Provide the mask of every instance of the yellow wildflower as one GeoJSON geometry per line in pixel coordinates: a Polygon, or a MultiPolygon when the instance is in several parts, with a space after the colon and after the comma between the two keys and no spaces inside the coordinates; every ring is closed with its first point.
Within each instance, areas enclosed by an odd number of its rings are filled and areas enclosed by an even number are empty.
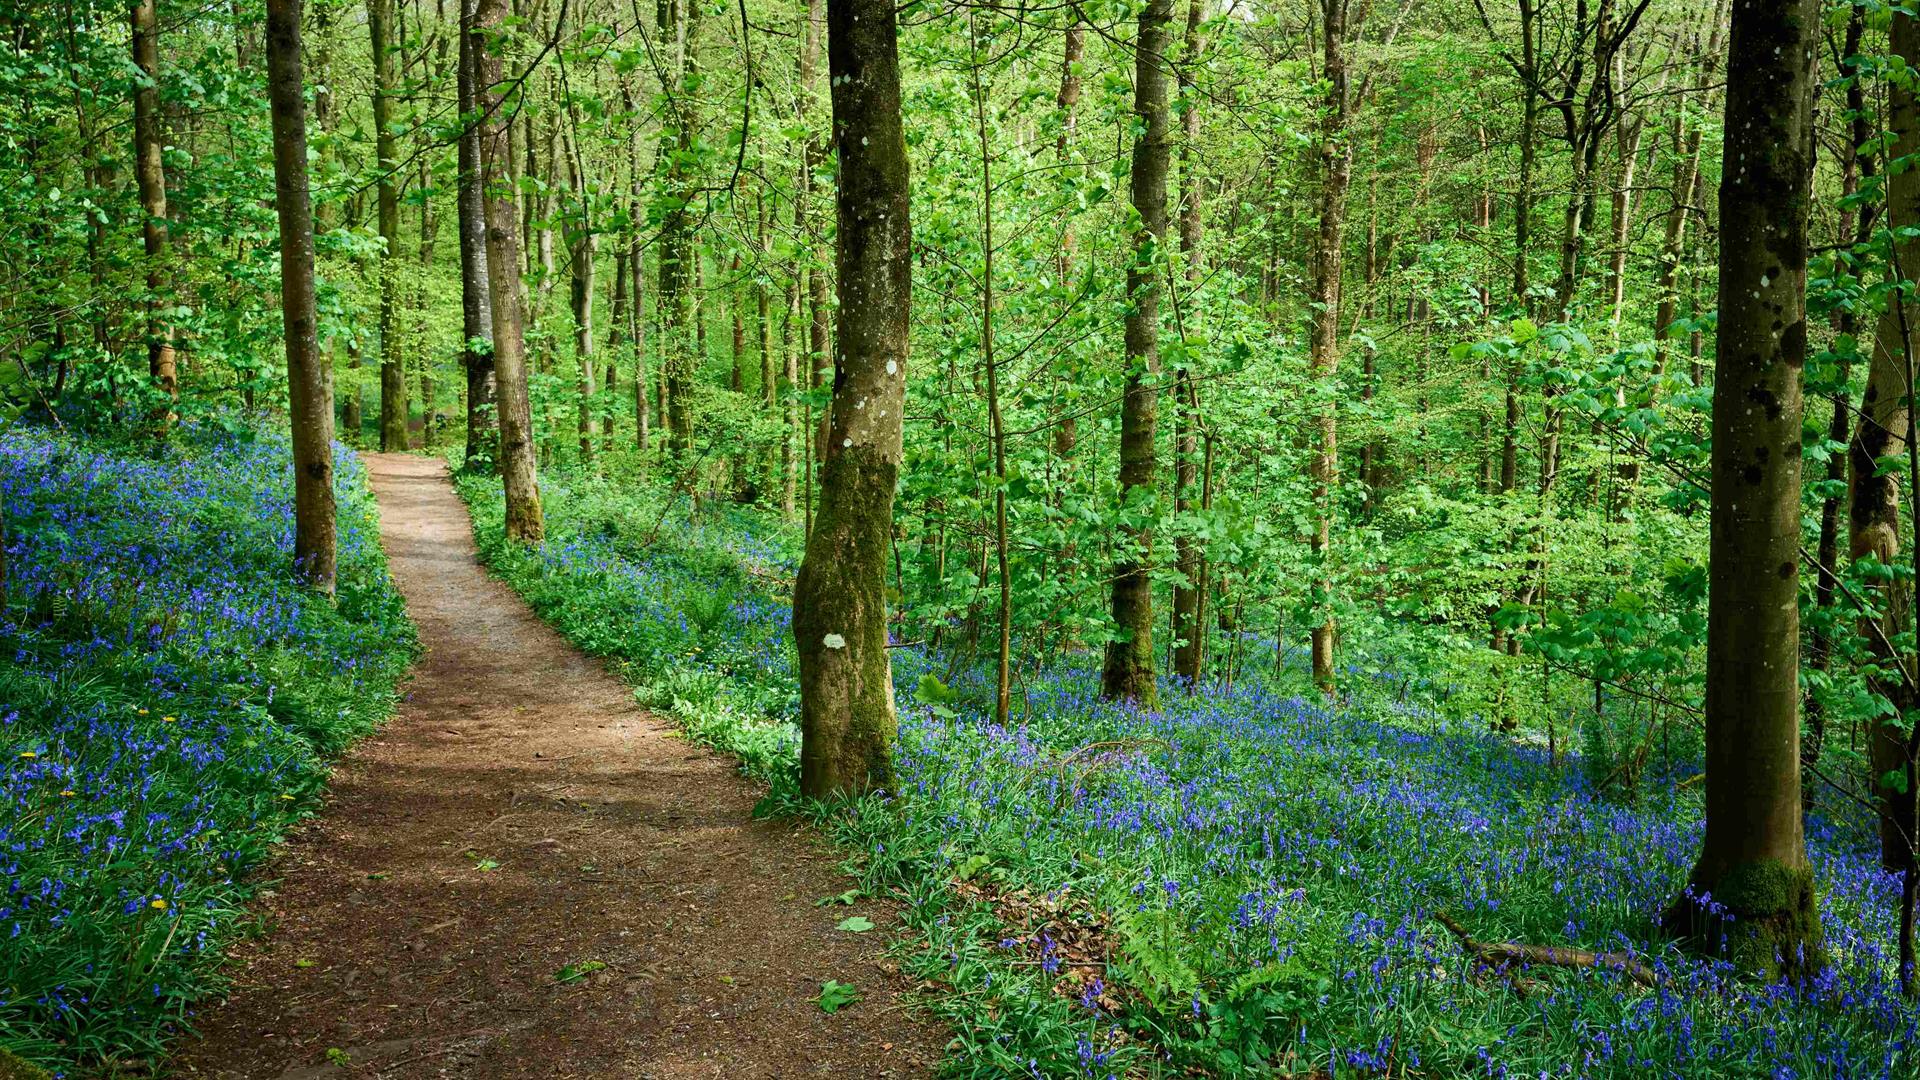
{"type": "Polygon", "coordinates": [[[167,900],[160,898],[156,898],[151,901],[149,906],[157,910],[164,910],[169,906],[167,900]]]}

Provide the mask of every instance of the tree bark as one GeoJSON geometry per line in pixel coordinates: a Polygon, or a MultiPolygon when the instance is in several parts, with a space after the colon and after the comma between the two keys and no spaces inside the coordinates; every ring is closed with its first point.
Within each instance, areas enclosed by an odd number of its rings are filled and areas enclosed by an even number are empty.
{"type": "Polygon", "coordinates": [[[630,318],[628,305],[631,247],[623,238],[616,248],[609,308],[609,325],[603,386],[610,403],[602,421],[602,446],[607,453],[613,451],[616,432],[616,409],[610,404],[617,399],[618,366],[626,346],[627,325],[630,318]]]}
{"type": "Polygon", "coordinates": [[[268,0],[266,7],[268,90],[272,124],[276,202],[281,248],[281,298],[288,378],[291,436],[294,470],[295,572],[312,587],[328,596],[334,594],[337,556],[333,480],[333,411],[331,372],[318,347],[314,259],[313,217],[309,190],[301,41],[301,0],[268,0]]]}
{"type": "MultiPolygon", "coordinates": [[[[1660,268],[1656,288],[1657,302],[1653,330],[1656,340],[1666,342],[1677,313],[1679,297],[1678,280],[1680,266],[1686,251],[1687,224],[1693,214],[1692,206],[1701,188],[1700,156],[1703,140],[1702,130],[1697,126],[1683,133],[1685,113],[1683,96],[1673,107],[1671,143],[1676,154],[1671,181],[1673,195],[1664,230],[1660,268]]],[[[1719,65],[1726,0],[1720,0],[1715,7],[1700,65],[1695,92],[1707,97],[1719,65]]],[[[1669,347],[1662,347],[1660,363],[1662,372],[1668,357],[1669,347]]]]}
{"type": "Polygon", "coordinates": [[[661,376],[666,402],[666,423],[669,451],[676,456],[686,455],[692,444],[691,392],[695,361],[689,338],[689,277],[693,255],[685,156],[691,145],[691,105],[684,98],[690,48],[688,20],[679,9],[684,0],[668,0],[657,7],[661,39],[672,44],[672,88],[668,110],[669,126],[662,129],[659,157],[665,162],[663,179],[671,198],[660,228],[659,283],[656,303],[660,324],[661,376]]]}
{"type": "MultiPolygon", "coordinates": [[[[1838,557],[1842,494],[1845,490],[1850,453],[1829,451],[1825,478],[1830,490],[1823,499],[1816,553],[1815,609],[1824,614],[1832,608],[1838,593],[1838,557]]],[[[1863,177],[1872,178],[1877,171],[1873,152],[1861,153],[1872,134],[1862,77],[1848,78],[1845,93],[1850,138],[1842,150],[1841,201],[1857,196],[1863,177]]],[[[1802,774],[1818,768],[1826,733],[1826,710],[1819,695],[1810,691],[1803,696],[1802,774]]],[[[1841,352],[1839,389],[1830,395],[1829,446],[1850,446],[1851,406],[1848,389],[1851,356],[1841,352]]],[[[1861,245],[1870,239],[1875,217],[1859,208],[1842,206],[1838,232],[1840,242],[1861,245]]],[[[1823,620],[1809,638],[1806,661],[1812,671],[1825,673],[1831,662],[1834,642],[1829,623],[1823,620]]],[[[1859,55],[1865,28],[1865,11],[1851,8],[1840,55],[1843,59],[1859,55]]],[[[1844,305],[1832,313],[1836,352],[1840,351],[1839,339],[1855,339],[1859,328],[1857,313],[1844,305]]],[[[1811,809],[1814,785],[1803,783],[1803,808],[1811,809]]]]}
{"type": "MultiPolygon", "coordinates": [[[[1072,138],[1077,126],[1077,107],[1082,95],[1082,79],[1079,67],[1084,54],[1086,29],[1077,8],[1072,6],[1064,36],[1060,86],[1056,98],[1060,127],[1056,140],[1056,158],[1063,167],[1067,166],[1072,138]]],[[[1062,462],[1063,478],[1067,475],[1070,461],[1077,442],[1077,419],[1070,413],[1060,418],[1055,428],[1052,443],[1053,454],[1062,462]]],[[[1056,265],[1056,274],[1063,288],[1069,288],[1073,273],[1073,254],[1076,241],[1070,215],[1062,229],[1056,265]]]]}
{"type": "Polygon", "coordinates": [[[132,60],[141,74],[133,89],[135,172],[142,219],[143,246],[146,262],[147,346],[151,384],[164,398],[151,419],[158,434],[164,436],[176,418],[173,408],[178,399],[178,381],[173,329],[164,315],[170,279],[167,263],[169,243],[168,214],[159,99],[158,33],[154,0],[135,0],[130,10],[132,60]]]}
{"type": "Polygon", "coordinates": [[[902,122],[894,4],[889,0],[833,0],[827,7],[829,68],[839,181],[837,277],[842,314],[828,437],[823,448],[820,506],[795,583],[793,627],[799,659],[802,706],[801,788],[816,798],[892,786],[891,746],[896,722],[887,642],[885,574],[895,487],[902,458],[902,417],[910,323],[910,240],[908,167],[902,122]]]}
{"type": "Polygon", "coordinates": [[[380,341],[380,446],[383,451],[403,451],[409,448],[407,392],[398,324],[398,236],[399,220],[396,142],[392,131],[391,100],[395,87],[390,30],[394,0],[368,0],[367,15],[374,75],[372,115],[375,128],[377,184],[377,225],[383,248],[379,258],[379,291],[378,330],[380,341]]]}
{"type": "MultiPolygon", "coordinates": [[[[1345,139],[1352,112],[1344,47],[1349,29],[1347,0],[1321,0],[1324,55],[1322,75],[1329,86],[1321,139],[1322,177],[1320,217],[1312,289],[1314,310],[1309,362],[1314,379],[1329,382],[1336,378],[1340,355],[1339,332],[1345,219],[1351,174],[1351,149],[1345,139]]],[[[1330,543],[1338,486],[1337,393],[1329,386],[1319,420],[1321,446],[1314,465],[1316,517],[1312,539],[1314,602],[1320,613],[1310,637],[1313,681],[1326,694],[1335,691],[1335,624],[1331,598],[1330,543]]]]}
{"type": "Polygon", "coordinates": [[[1005,726],[1010,718],[1011,621],[1012,609],[1008,526],[1006,436],[1000,398],[1000,384],[995,349],[994,209],[992,156],[987,117],[987,88],[980,74],[983,63],[979,33],[978,12],[969,14],[970,71],[981,171],[982,254],[981,299],[981,360],[986,376],[985,386],[994,479],[993,530],[998,586],[996,664],[995,723],[1005,726]]]}
{"type": "MultiPolygon", "coordinates": [[[[1900,523],[1903,499],[1899,477],[1909,451],[1909,382],[1913,374],[1912,343],[1920,306],[1892,304],[1880,319],[1872,348],[1858,428],[1850,449],[1850,555],[1855,562],[1872,560],[1890,569],[1901,559],[1900,523]],[[1899,460],[1901,468],[1884,467],[1888,458],[1899,460]]],[[[1868,723],[1869,783],[1882,804],[1879,826],[1883,866],[1894,871],[1912,869],[1916,794],[1903,719],[1878,716],[1868,723]],[[1904,794],[1885,781],[1888,773],[1906,776],[1904,794]]],[[[1887,672],[1873,684],[1902,714],[1915,707],[1912,682],[1918,670],[1912,656],[1897,649],[1894,643],[1914,626],[1912,583],[1895,577],[1876,577],[1876,612],[1861,628],[1877,664],[1887,672]]],[[[1900,161],[1920,151],[1920,106],[1910,88],[1898,84],[1888,88],[1888,123],[1895,137],[1888,160],[1900,161]]],[[[1920,174],[1909,169],[1889,171],[1883,227],[1897,231],[1920,225],[1920,174]]],[[[1920,60],[1920,36],[1913,17],[1895,14],[1891,24],[1890,50],[1910,64],[1920,60]]],[[[1920,242],[1904,238],[1894,249],[1896,273],[1906,281],[1920,277],[1920,242]]]]}
{"type": "MultiPolygon", "coordinates": [[[[1200,680],[1206,634],[1202,610],[1206,579],[1204,551],[1187,516],[1192,513],[1198,481],[1199,419],[1198,387],[1191,367],[1193,357],[1183,349],[1184,361],[1176,372],[1175,513],[1183,520],[1175,536],[1176,566],[1182,579],[1174,587],[1172,599],[1173,672],[1191,687],[1200,680]]],[[[1203,187],[1198,154],[1200,130],[1199,97],[1195,83],[1201,48],[1202,0],[1189,0],[1178,80],[1182,102],[1180,163],[1182,194],[1179,217],[1179,234],[1189,300],[1197,294],[1202,272],[1203,187]]]]}
{"type": "Polygon", "coordinates": [[[1666,913],[1668,928],[1715,951],[1723,947],[1736,964],[1775,977],[1803,977],[1819,968],[1819,919],[1803,835],[1798,748],[1798,607],[1802,396],[1801,377],[1807,346],[1805,310],[1808,192],[1813,162],[1813,57],[1821,22],[1816,0],[1736,0],[1733,13],[1720,204],[1719,323],[1712,431],[1712,514],[1705,714],[1705,839],[1687,889],[1666,913]],[[1695,900],[1711,893],[1712,908],[1695,900]]]}
{"type": "Polygon", "coordinates": [[[1167,55],[1173,0],[1147,0],[1140,13],[1136,45],[1135,114],[1140,129],[1132,147],[1131,204],[1138,219],[1132,238],[1132,256],[1127,273],[1128,306],[1124,328],[1126,375],[1121,415],[1118,507],[1121,520],[1111,587],[1111,610],[1116,635],[1105,648],[1101,693],[1108,699],[1131,700],[1150,710],[1158,705],[1152,644],[1152,534],[1157,466],[1155,442],[1160,370],[1158,341],[1163,245],[1168,224],[1167,191],[1171,153],[1168,118],[1167,55]]]}
{"type": "Polygon", "coordinates": [[[463,365],[467,384],[467,427],[466,460],[498,469],[498,426],[495,414],[495,378],[492,342],[492,317],[487,274],[484,199],[480,169],[480,147],[482,120],[477,111],[476,71],[479,59],[472,43],[473,0],[461,0],[462,23],[458,59],[458,105],[464,121],[457,145],[457,202],[462,280],[463,365]]]}
{"type": "Polygon", "coordinates": [[[477,0],[472,36],[480,107],[487,112],[480,148],[487,234],[486,240],[500,438],[500,464],[505,502],[505,533],[510,541],[536,545],[544,538],[544,522],[536,474],[521,307],[519,218],[510,182],[511,150],[508,131],[513,112],[503,107],[503,59],[488,49],[488,39],[502,31],[509,13],[507,0],[477,0]]]}

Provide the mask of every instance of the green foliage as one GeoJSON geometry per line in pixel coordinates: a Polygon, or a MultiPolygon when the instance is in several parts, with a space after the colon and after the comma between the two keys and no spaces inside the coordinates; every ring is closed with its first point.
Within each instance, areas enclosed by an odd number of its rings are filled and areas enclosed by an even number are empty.
{"type": "Polygon", "coordinates": [[[862,996],[858,988],[851,984],[830,979],[823,981],[820,992],[816,999],[818,1006],[823,1013],[832,1014],[861,1000],[862,996]]]}

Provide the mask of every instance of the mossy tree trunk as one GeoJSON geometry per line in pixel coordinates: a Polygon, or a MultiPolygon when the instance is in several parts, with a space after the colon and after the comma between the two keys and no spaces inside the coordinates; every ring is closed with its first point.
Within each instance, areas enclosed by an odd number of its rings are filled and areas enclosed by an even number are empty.
{"type": "Polygon", "coordinates": [[[1125,523],[1118,541],[1111,588],[1111,610],[1117,636],[1105,646],[1101,693],[1109,699],[1133,700],[1150,709],[1157,704],[1152,645],[1152,522],[1157,465],[1155,441],[1160,371],[1158,332],[1164,240],[1168,225],[1167,190],[1171,148],[1168,119],[1167,52],[1173,0],[1149,0],[1141,10],[1136,44],[1135,111],[1139,128],[1131,155],[1131,202],[1138,219],[1126,281],[1130,302],[1125,321],[1126,388],[1121,411],[1119,486],[1119,510],[1125,523]]]}
{"type": "Polygon", "coordinates": [[[480,172],[481,119],[477,112],[478,89],[475,84],[478,57],[471,36],[474,0],[462,0],[463,29],[459,48],[458,99],[464,125],[457,144],[457,201],[462,279],[463,359],[467,384],[467,459],[497,469],[498,427],[495,412],[495,376],[492,343],[492,315],[487,272],[484,197],[480,172]]]}
{"type": "Polygon", "coordinates": [[[1809,183],[1813,162],[1813,52],[1818,39],[1820,7],[1814,0],[1740,0],[1734,5],[1725,122],[1725,171],[1720,190],[1719,322],[1712,430],[1712,507],[1705,715],[1705,840],[1686,893],[1667,911],[1668,928],[1767,976],[1802,977],[1818,968],[1820,935],[1817,903],[1803,835],[1798,747],[1798,608],[1802,397],[1801,378],[1808,344],[1805,308],[1809,183]]]}
{"type": "Polygon", "coordinates": [[[332,451],[334,427],[331,371],[319,351],[315,289],[313,217],[308,178],[308,151],[302,63],[300,0],[267,0],[266,13],[268,88],[272,124],[276,201],[281,246],[282,308],[289,390],[289,408],[295,475],[295,571],[317,591],[334,594],[337,556],[332,451]]]}
{"type": "Polygon", "coordinates": [[[519,220],[512,181],[509,130],[514,111],[502,100],[509,87],[503,80],[503,59],[489,48],[488,40],[500,34],[510,13],[507,0],[478,0],[471,34],[480,109],[486,114],[480,148],[486,235],[486,250],[495,361],[500,463],[505,505],[505,533],[511,541],[533,544],[544,538],[544,522],[537,484],[523,329],[519,220]]]}
{"type": "Polygon", "coordinates": [[[901,115],[895,13],[891,0],[833,0],[827,6],[829,70],[839,177],[836,275],[841,313],[828,434],[824,444],[819,508],[795,585],[793,627],[800,662],[803,793],[823,797],[891,786],[895,721],[884,581],[896,481],[902,457],[902,415],[909,335],[910,237],[908,171],[901,115]]]}

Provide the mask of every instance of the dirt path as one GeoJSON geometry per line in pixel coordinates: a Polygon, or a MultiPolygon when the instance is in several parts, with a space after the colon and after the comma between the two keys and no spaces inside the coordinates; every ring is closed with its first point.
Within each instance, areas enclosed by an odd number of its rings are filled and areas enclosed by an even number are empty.
{"type": "MultiPolygon", "coordinates": [[[[347,1077],[417,1078],[919,1077],[930,1073],[945,1036],[906,1015],[877,937],[834,930],[851,909],[814,907],[813,900],[849,888],[832,855],[793,827],[750,820],[757,793],[727,759],[681,741],[666,722],[639,710],[625,685],[565,642],[478,564],[466,514],[436,461],[401,455],[368,456],[393,571],[427,648],[397,717],[338,766],[327,810],[293,836],[273,872],[282,882],[264,903],[271,931],[245,953],[230,999],[200,1012],[201,1040],[183,1046],[174,1074],[246,1080],[347,1077]],[[859,985],[867,1000],[833,1016],[813,1004],[825,977],[859,985]],[[607,966],[569,986],[557,982],[556,970],[591,960],[607,966]]],[[[859,905],[884,926],[891,915],[859,905]]]]}

